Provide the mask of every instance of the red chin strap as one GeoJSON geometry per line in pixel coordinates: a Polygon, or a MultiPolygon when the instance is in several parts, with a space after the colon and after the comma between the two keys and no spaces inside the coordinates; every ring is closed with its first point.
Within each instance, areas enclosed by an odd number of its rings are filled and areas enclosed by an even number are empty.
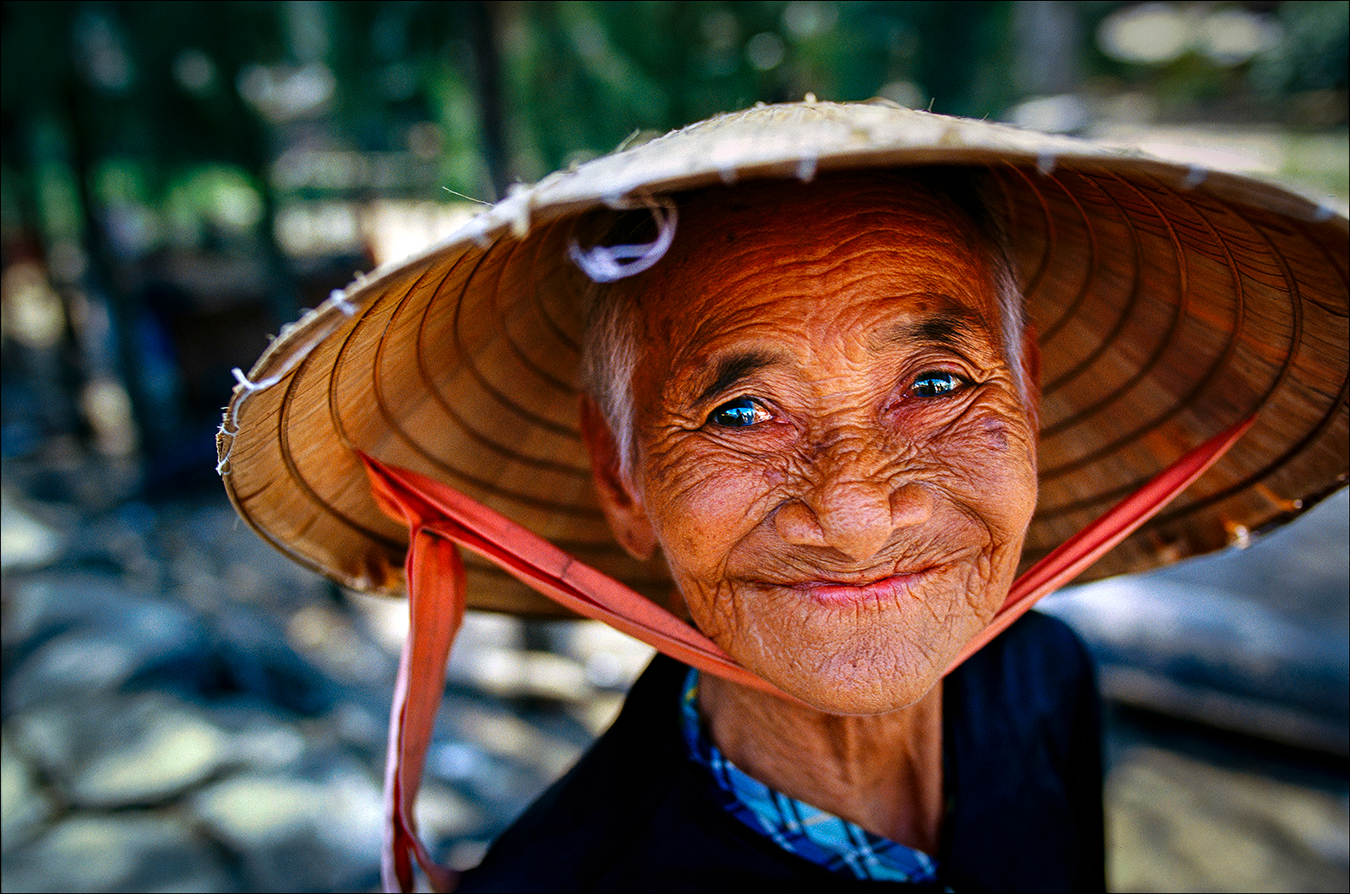
{"type": "MultiPolygon", "coordinates": [[[[693,667],[786,699],[796,700],[744,668],[700,632],[626,586],[577,561],[547,541],[444,484],[405,469],[385,465],[363,454],[375,499],[384,513],[408,525],[410,537],[405,567],[411,620],[392,705],[385,783],[386,834],[382,856],[382,878],[386,891],[412,891],[415,859],[437,891],[453,891],[459,874],[434,862],[417,836],[413,810],[444,685],[446,663],[465,610],[465,575],[458,549],[460,545],[486,558],[532,588],[582,616],[604,622],[693,667]]],[[[1253,415],[1190,452],[1044,558],[1015,581],[1006,600],[990,625],[969,643],[948,669],[948,673],[1020,617],[1040,598],[1068,582],[1157,513],[1224,454],[1255,421],[1253,415]]]]}

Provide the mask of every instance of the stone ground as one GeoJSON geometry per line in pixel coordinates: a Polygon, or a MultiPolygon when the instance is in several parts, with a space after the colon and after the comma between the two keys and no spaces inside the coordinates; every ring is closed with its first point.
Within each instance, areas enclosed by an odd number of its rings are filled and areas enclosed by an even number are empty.
{"type": "MultiPolygon", "coordinates": [[[[111,466],[95,475],[59,453],[35,465],[6,458],[4,467],[2,817],[1,887],[6,891],[195,891],[374,890],[378,885],[381,778],[387,709],[402,626],[401,603],[344,594],[282,559],[240,523],[218,491],[147,501],[118,497],[119,471],[111,466]]],[[[1219,693],[1222,730],[1158,711],[1197,701],[1195,675],[1168,689],[1146,684],[1179,676],[1163,666],[1176,642],[1200,642],[1181,611],[1164,641],[1145,637],[1102,647],[1111,706],[1108,791],[1112,887],[1124,891],[1344,891],[1350,888],[1350,789],[1335,692],[1300,708],[1243,722],[1241,707],[1255,702],[1251,686],[1219,693]],[[1309,733],[1275,745],[1269,730],[1313,714],[1309,733]]],[[[444,861],[467,867],[534,794],[563,771],[610,718],[650,650],[593,623],[523,626],[504,617],[474,616],[456,647],[419,811],[424,836],[444,861]]],[[[1057,609],[1093,639],[1105,623],[1068,598],[1057,609]]],[[[1319,630],[1345,640],[1344,588],[1319,630]]],[[[1169,599],[1187,601],[1159,584],[1150,613],[1169,599]]],[[[1228,666],[1219,677],[1254,679],[1252,668],[1228,666]]],[[[1317,671],[1303,668],[1294,679],[1305,691],[1317,671]]],[[[1269,664],[1283,654],[1274,646],[1254,653],[1269,664]]]]}

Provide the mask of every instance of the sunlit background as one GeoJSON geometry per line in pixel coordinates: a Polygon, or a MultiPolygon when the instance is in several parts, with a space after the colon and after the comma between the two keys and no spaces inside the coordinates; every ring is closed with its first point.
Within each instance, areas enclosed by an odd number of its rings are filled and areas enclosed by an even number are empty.
{"type": "MultiPolygon", "coordinates": [[[[7,2],[0,8],[3,315],[3,889],[8,890],[365,890],[377,885],[384,723],[402,625],[402,604],[346,593],[289,564],[236,521],[215,476],[213,435],[237,367],[248,368],[280,326],[363,272],[422,248],[513,187],[642,137],[760,101],[885,98],[906,105],[1104,140],[1282,182],[1343,213],[1347,202],[1347,3],[795,2],[393,2],[213,3],[7,2]]],[[[1296,524],[1226,555],[1053,597],[1046,606],[1077,626],[1098,656],[1110,708],[1111,885],[1118,890],[1349,890],[1347,504],[1344,490],[1296,524]]],[[[442,860],[471,866],[494,835],[604,727],[651,650],[589,623],[545,624],[473,617],[456,649],[421,811],[424,833],[442,860]]]]}

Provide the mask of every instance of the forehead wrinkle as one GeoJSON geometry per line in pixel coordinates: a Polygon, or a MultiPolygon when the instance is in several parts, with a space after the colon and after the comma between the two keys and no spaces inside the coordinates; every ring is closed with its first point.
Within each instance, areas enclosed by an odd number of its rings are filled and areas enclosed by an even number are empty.
{"type": "Polygon", "coordinates": [[[679,253],[681,257],[654,279],[656,304],[693,302],[704,305],[728,302],[745,310],[768,301],[816,298],[819,280],[830,279],[831,292],[883,292],[885,287],[870,287],[869,280],[899,276],[915,280],[916,292],[964,263],[983,267],[951,219],[919,214],[923,239],[908,231],[918,222],[905,215],[872,208],[864,213],[814,220],[809,232],[771,233],[778,228],[771,223],[765,228],[753,230],[731,243],[715,238],[711,232],[702,232],[679,253]],[[857,216],[885,222],[881,224],[858,225],[857,216]],[[893,217],[897,226],[886,226],[893,217]]]}
{"type": "Polygon", "coordinates": [[[776,319],[772,306],[792,307],[802,325],[813,319],[844,336],[852,313],[866,314],[868,303],[896,301],[900,324],[887,328],[887,338],[855,330],[850,342],[874,354],[898,342],[976,347],[988,342],[989,325],[967,303],[947,294],[954,285],[959,295],[977,300],[983,295],[966,296],[963,284],[946,283],[955,268],[983,266],[951,216],[931,211],[903,213],[874,208],[819,214],[807,235],[795,226],[784,232],[784,221],[758,221],[732,242],[714,236],[718,228],[695,229],[699,236],[676,251],[673,265],[647,276],[638,300],[649,344],[667,357],[666,394],[696,395],[700,402],[775,363],[796,364],[793,358],[764,345],[764,333],[755,331],[762,317],[776,319]],[[917,325],[910,319],[934,304],[960,310],[917,325]],[[759,344],[730,345],[740,331],[759,344]],[[936,300],[916,305],[904,299],[930,296],[936,300]],[[719,341],[728,355],[717,357],[719,341]]]}
{"type": "Polygon", "coordinates": [[[919,221],[899,220],[896,226],[874,225],[859,227],[831,239],[819,239],[822,249],[816,257],[824,261],[843,252],[858,257],[877,253],[892,254],[921,262],[937,261],[946,266],[954,257],[971,258],[970,243],[946,221],[936,221],[930,226],[915,226],[919,221]],[[923,234],[921,239],[913,238],[917,232],[923,234]]]}
{"type": "Polygon", "coordinates": [[[808,283],[826,276],[837,279],[836,288],[848,289],[877,275],[887,276],[899,273],[922,280],[951,269],[953,263],[970,259],[969,247],[953,234],[935,226],[926,231],[924,240],[901,237],[898,231],[887,227],[848,227],[832,238],[817,220],[809,237],[798,234],[775,245],[766,233],[752,233],[730,245],[714,239],[703,239],[697,251],[687,251],[680,261],[668,268],[664,277],[667,295],[698,294],[701,300],[715,302],[729,296],[762,294],[764,281],[782,283],[785,298],[810,297],[810,289],[798,289],[788,285],[796,280],[808,283]],[[776,256],[773,264],[756,263],[768,253],[776,256]]]}

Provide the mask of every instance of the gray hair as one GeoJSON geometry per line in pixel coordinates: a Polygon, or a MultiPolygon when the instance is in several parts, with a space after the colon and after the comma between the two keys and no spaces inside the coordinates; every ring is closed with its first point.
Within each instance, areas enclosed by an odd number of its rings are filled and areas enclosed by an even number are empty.
{"type": "MultiPolygon", "coordinates": [[[[581,365],[581,387],[600,410],[616,442],[622,478],[631,483],[634,458],[634,440],[632,379],[639,356],[640,320],[629,289],[612,281],[591,281],[584,296],[585,325],[581,365]]],[[[1000,317],[999,341],[1023,402],[1030,412],[1033,405],[1023,368],[1023,342],[1025,327],[1024,298],[1016,272],[1008,233],[990,184],[985,178],[939,168],[916,173],[907,172],[904,176],[926,190],[955,204],[973,223],[989,259],[995,295],[1000,317]]]]}
{"type": "Polygon", "coordinates": [[[631,482],[633,455],[633,406],[632,379],[638,358],[639,324],[636,302],[628,299],[625,290],[610,283],[590,282],[585,295],[585,328],[581,361],[582,387],[601,412],[615,440],[623,479],[631,482]]]}

